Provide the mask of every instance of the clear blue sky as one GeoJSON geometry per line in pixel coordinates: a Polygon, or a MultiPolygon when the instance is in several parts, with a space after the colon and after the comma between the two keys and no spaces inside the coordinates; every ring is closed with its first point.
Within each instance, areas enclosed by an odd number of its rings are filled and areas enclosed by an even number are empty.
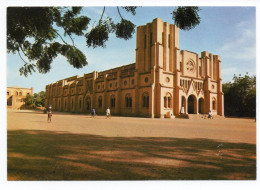
{"type": "MultiPolygon", "coordinates": [[[[231,81],[234,75],[242,74],[243,76],[247,72],[251,75],[256,75],[256,12],[255,7],[201,7],[200,13],[201,21],[200,25],[189,31],[180,31],[180,49],[192,51],[200,54],[201,51],[207,51],[211,53],[220,55],[222,60],[222,74],[223,82],[231,81]]],[[[7,54],[7,86],[11,86],[16,85],[29,88],[33,86],[34,92],[38,92],[44,90],[46,85],[71,76],[77,75],[81,76],[85,73],[91,72],[95,70],[100,71],[123,65],[129,64],[135,62],[135,57],[136,39],[135,35],[131,40],[126,41],[122,39],[118,39],[112,34],[106,44],[106,48],[87,48],[84,37],[74,37],[76,46],[84,52],[87,58],[88,65],[81,69],[75,69],[68,63],[64,57],[57,57],[52,64],[52,68],[50,72],[46,74],[33,73],[27,77],[19,76],[19,69],[23,64],[22,60],[17,55],[7,54]]],[[[171,12],[177,7],[138,7],[135,17],[121,9],[121,13],[123,17],[132,21],[136,26],[143,25],[151,21],[155,18],[160,18],[166,22],[173,23],[171,12]]],[[[90,17],[92,21],[88,28],[93,26],[95,21],[99,19],[102,13],[103,7],[86,7],[82,13],[90,17]]],[[[120,20],[116,7],[107,7],[104,16],[112,17],[116,22],[120,20]]]]}

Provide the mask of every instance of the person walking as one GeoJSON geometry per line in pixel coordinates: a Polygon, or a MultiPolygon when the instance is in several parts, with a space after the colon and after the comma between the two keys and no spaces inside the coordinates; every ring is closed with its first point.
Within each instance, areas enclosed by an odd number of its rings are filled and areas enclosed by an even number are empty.
{"type": "Polygon", "coordinates": [[[208,119],[213,119],[212,112],[210,109],[208,116],[208,119]]]}
{"type": "Polygon", "coordinates": [[[50,122],[51,122],[51,120],[52,114],[53,114],[51,109],[49,109],[48,112],[48,117],[47,121],[50,122]]]}
{"type": "Polygon", "coordinates": [[[106,110],[106,118],[110,118],[111,120],[111,116],[109,106],[106,110]]]}
{"type": "Polygon", "coordinates": [[[96,114],[95,112],[95,109],[93,107],[91,114],[94,119],[96,114]]]}

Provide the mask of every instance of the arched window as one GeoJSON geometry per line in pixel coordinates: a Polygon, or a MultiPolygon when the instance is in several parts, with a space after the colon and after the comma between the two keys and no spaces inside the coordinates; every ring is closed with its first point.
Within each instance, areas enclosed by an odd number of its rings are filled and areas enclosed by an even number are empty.
{"type": "Polygon", "coordinates": [[[171,108],[172,106],[172,97],[170,93],[167,93],[165,97],[164,95],[164,108],[171,108]]]}
{"type": "Polygon", "coordinates": [[[129,94],[127,94],[125,98],[125,107],[127,108],[131,108],[132,106],[132,96],[129,94]]]}
{"type": "Polygon", "coordinates": [[[143,95],[143,107],[149,108],[149,93],[147,92],[146,91],[143,95]]]}
{"type": "Polygon", "coordinates": [[[115,96],[113,95],[111,95],[110,100],[110,106],[111,108],[115,108],[115,96]]]}
{"type": "Polygon", "coordinates": [[[101,108],[102,108],[102,96],[99,96],[98,99],[98,107],[101,108]]]}
{"type": "Polygon", "coordinates": [[[22,96],[22,92],[19,92],[19,96],[22,96]]]}
{"type": "Polygon", "coordinates": [[[80,97],[79,104],[79,109],[81,109],[81,105],[82,107],[81,103],[82,105],[82,99],[80,97]]]}
{"type": "Polygon", "coordinates": [[[167,97],[165,95],[164,100],[164,108],[167,108],[167,97]]]}
{"type": "Polygon", "coordinates": [[[216,110],[216,100],[217,99],[213,98],[212,103],[212,109],[215,110],[216,110]]]}
{"type": "Polygon", "coordinates": [[[91,100],[90,96],[87,96],[86,101],[86,106],[88,111],[91,110],[91,100]]]}
{"type": "Polygon", "coordinates": [[[7,91],[7,95],[8,97],[10,93],[8,92],[10,91],[7,91]]]}
{"type": "Polygon", "coordinates": [[[15,95],[18,96],[18,92],[16,90],[15,95]]]}
{"type": "Polygon", "coordinates": [[[171,97],[169,95],[168,100],[168,108],[171,108],[171,97]]]}

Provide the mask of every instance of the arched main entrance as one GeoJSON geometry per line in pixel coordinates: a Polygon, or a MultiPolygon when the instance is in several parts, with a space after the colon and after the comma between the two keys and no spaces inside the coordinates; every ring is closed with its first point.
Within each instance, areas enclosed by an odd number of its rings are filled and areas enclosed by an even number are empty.
{"type": "Polygon", "coordinates": [[[188,113],[191,114],[195,114],[196,112],[196,97],[194,95],[190,95],[188,98],[188,113]]]}
{"type": "Polygon", "coordinates": [[[199,113],[202,114],[204,113],[204,100],[205,99],[201,98],[199,100],[199,113]]]}

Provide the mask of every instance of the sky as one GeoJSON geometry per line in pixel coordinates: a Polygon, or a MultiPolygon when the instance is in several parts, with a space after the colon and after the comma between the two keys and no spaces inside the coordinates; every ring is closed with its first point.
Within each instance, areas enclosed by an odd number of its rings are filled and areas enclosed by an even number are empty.
{"type": "MultiPolygon", "coordinates": [[[[180,30],[179,44],[181,50],[188,50],[199,54],[203,51],[207,51],[221,56],[222,64],[222,76],[223,82],[231,82],[234,75],[245,74],[256,75],[256,11],[255,7],[211,7],[201,6],[199,14],[201,18],[201,23],[194,29],[187,31],[180,30]]],[[[81,49],[87,57],[88,65],[80,69],[74,69],[66,60],[66,58],[59,56],[53,61],[51,71],[46,74],[34,73],[28,77],[20,76],[19,69],[23,64],[23,62],[18,55],[7,54],[7,86],[12,86],[16,85],[28,88],[33,88],[35,93],[45,90],[46,85],[68,77],[77,75],[81,76],[85,73],[93,72],[95,70],[100,71],[128,64],[135,62],[136,32],[131,40],[125,40],[116,38],[114,34],[111,34],[105,48],[100,47],[98,48],[86,47],[85,37],[73,37],[77,47],[81,49]]],[[[177,7],[162,6],[164,7],[153,7],[144,6],[137,8],[135,16],[121,9],[121,13],[124,18],[132,21],[136,26],[143,25],[151,21],[155,18],[161,18],[164,22],[173,23],[171,12],[177,7]]],[[[104,7],[85,7],[81,14],[86,15],[91,19],[88,30],[95,25],[102,13],[104,7]]],[[[120,21],[120,17],[117,11],[116,7],[106,7],[104,17],[110,16],[115,22],[120,21]]],[[[71,40],[67,39],[68,43],[71,40]]]]}

